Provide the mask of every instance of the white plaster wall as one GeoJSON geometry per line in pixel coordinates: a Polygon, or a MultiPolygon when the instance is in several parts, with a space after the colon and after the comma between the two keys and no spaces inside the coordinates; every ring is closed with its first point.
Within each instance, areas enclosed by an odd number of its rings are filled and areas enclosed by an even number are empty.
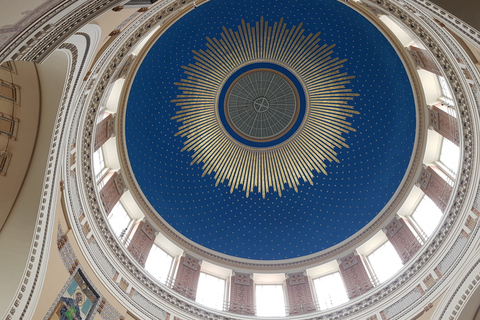
{"type": "Polygon", "coordinates": [[[10,214],[4,226],[0,232],[0,251],[2,255],[2,263],[0,263],[0,281],[2,289],[0,293],[0,315],[5,313],[15,297],[17,290],[22,284],[22,279],[29,254],[40,202],[41,192],[44,181],[45,171],[53,128],[65,81],[65,75],[67,67],[67,59],[64,53],[56,52],[43,64],[38,66],[41,96],[41,110],[38,134],[31,162],[23,184],[10,214]]]}

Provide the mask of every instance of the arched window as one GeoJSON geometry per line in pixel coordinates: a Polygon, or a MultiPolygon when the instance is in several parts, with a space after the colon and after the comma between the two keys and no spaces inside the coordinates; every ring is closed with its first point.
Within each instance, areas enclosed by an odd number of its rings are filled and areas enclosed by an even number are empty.
{"type": "Polygon", "coordinates": [[[442,91],[443,95],[441,98],[444,102],[451,106],[454,106],[454,98],[452,93],[444,77],[440,76],[439,77],[439,81],[442,91]]]}
{"type": "Polygon", "coordinates": [[[147,259],[145,264],[145,268],[151,275],[162,283],[166,282],[170,274],[173,262],[173,257],[171,256],[159,247],[154,244],[150,251],[147,259]]]}
{"type": "Polygon", "coordinates": [[[285,307],[285,301],[283,285],[279,284],[260,284],[255,286],[255,294],[256,316],[286,316],[285,307]]]}
{"type": "Polygon", "coordinates": [[[444,138],[442,142],[442,146],[439,160],[443,166],[447,169],[448,173],[455,176],[458,169],[460,155],[459,152],[459,147],[449,140],[444,138]]]}
{"type": "Polygon", "coordinates": [[[424,232],[427,237],[430,237],[437,226],[442,216],[442,213],[440,209],[429,197],[425,195],[419,204],[414,212],[411,217],[418,227],[424,232]]]}
{"type": "Polygon", "coordinates": [[[119,236],[122,235],[122,231],[123,231],[127,228],[131,221],[130,217],[120,202],[118,202],[114,207],[108,217],[108,221],[114,233],[117,237],[121,237],[119,236]]]}
{"type": "Polygon", "coordinates": [[[328,309],[342,304],[349,301],[344,285],[343,281],[339,273],[337,272],[331,274],[320,277],[313,280],[316,295],[319,307],[322,310],[328,309]]]}
{"type": "Polygon", "coordinates": [[[104,159],[102,148],[100,148],[94,152],[93,157],[93,166],[94,170],[95,178],[98,181],[105,173],[107,169],[104,159]]]}
{"type": "Polygon", "coordinates": [[[370,254],[367,258],[378,282],[381,283],[393,276],[397,271],[401,269],[403,265],[400,258],[397,253],[392,244],[388,241],[387,241],[370,254]]]}
{"type": "Polygon", "coordinates": [[[197,302],[214,309],[220,310],[224,310],[225,290],[226,283],[225,279],[219,278],[212,275],[201,272],[200,275],[197,289],[196,300],[197,302]]]}

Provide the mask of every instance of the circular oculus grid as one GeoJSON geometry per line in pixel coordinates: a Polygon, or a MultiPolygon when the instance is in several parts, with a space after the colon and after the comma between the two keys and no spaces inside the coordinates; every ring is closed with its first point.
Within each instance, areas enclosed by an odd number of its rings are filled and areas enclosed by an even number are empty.
{"type": "Polygon", "coordinates": [[[298,93],[295,87],[287,77],[277,71],[269,69],[257,69],[246,72],[233,82],[226,95],[225,104],[225,112],[228,123],[237,134],[247,139],[255,141],[266,141],[275,139],[288,131],[292,126],[298,116],[299,110],[299,102],[298,93]]]}

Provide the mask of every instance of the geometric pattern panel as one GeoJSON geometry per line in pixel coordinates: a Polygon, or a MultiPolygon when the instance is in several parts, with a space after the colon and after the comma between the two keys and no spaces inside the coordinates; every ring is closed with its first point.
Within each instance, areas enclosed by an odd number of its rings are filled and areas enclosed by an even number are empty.
{"type": "Polygon", "coordinates": [[[120,170],[114,178],[114,183],[117,189],[118,193],[118,194],[122,195],[124,192],[126,188],[126,186],[124,182],[120,170]]]}
{"type": "Polygon", "coordinates": [[[58,228],[57,239],[57,247],[59,251],[60,256],[66,268],[71,274],[78,268],[79,262],[67,236],[63,232],[63,231],[59,222],[58,228]]]}
{"type": "Polygon", "coordinates": [[[124,316],[120,314],[120,312],[107,301],[106,301],[103,307],[99,313],[102,319],[107,320],[124,320],[125,318],[124,316]]]}
{"type": "Polygon", "coordinates": [[[12,117],[4,114],[0,112],[0,134],[6,135],[10,138],[15,138],[17,133],[18,127],[18,119],[12,117]]]}
{"type": "Polygon", "coordinates": [[[305,277],[302,271],[297,273],[290,273],[288,274],[289,284],[292,285],[304,284],[305,282],[305,277]]]}
{"type": "Polygon", "coordinates": [[[245,273],[239,273],[235,272],[234,278],[234,282],[235,284],[244,285],[250,285],[251,283],[251,274],[245,273]]]}
{"type": "Polygon", "coordinates": [[[11,158],[11,154],[4,150],[0,150],[0,175],[6,175],[7,169],[11,158]]]}
{"type": "Polygon", "coordinates": [[[113,115],[107,119],[107,138],[108,138],[112,137],[115,133],[115,116],[113,115]]]}
{"type": "Polygon", "coordinates": [[[351,254],[347,256],[340,259],[340,262],[343,267],[345,270],[357,264],[358,262],[357,257],[355,253],[351,253],[351,254]]]}
{"type": "Polygon", "coordinates": [[[155,236],[156,232],[154,228],[152,226],[148,221],[149,220],[144,220],[141,226],[141,230],[151,239],[153,239],[155,236]]]}
{"type": "Polygon", "coordinates": [[[400,221],[395,218],[391,223],[386,226],[384,230],[391,236],[396,235],[394,234],[398,232],[397,231],[402,227],[402,225],[401,221],[400,221]]]}
{"type": "Polygon", "coordinates": [[[421,189],[426,189],[428,186],[431,176],[432,175],[430,171],[428,171],[426,167],[423,167],[419,177],[417,183],[421,189]]]}
{"type": "Polygon", "coordinates": [[[418,67],[422,68],[435,74],[441,76],[442,74],[436,64],[430,56],[427,51],[419,48],[417,47],[411,46],[409,47],[410,53],[411,55],[418,67]]]}
{"type": "Polygon", "coordinates": [[[193,270],[199,270],[199,263],[200,265],[199,259],[193,257],[187,254],[184,259],[183,264],[184,265],[189,268],[193,270]]]}
{"type": "Polygon", "coordinates": [[[0,98],[17,103],[18,101],[18,87],[10,83],[7,83],[0,80],[0,98]]]}
{"type": "Polygon", "coordinates": [[[439,113],[437,110],[433,110],[433,109],[429,111],[429,125],[433,127],[434,129],[434,130],[438,131],[439,129],[439,113]]]}

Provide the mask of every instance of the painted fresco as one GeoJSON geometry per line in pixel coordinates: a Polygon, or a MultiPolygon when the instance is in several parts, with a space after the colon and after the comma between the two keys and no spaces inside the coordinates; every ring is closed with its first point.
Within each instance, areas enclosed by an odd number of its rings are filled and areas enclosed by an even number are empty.
{"type": "Polygon", "coordinates": [[[99,295],[96,291],[90,284],[88,280],[85,276],[81,268],[78,268],[69,279],[47,314],[45,319],[52,320],[84,320],[93,319],[95,310],[99,301],[99,295]]]}

